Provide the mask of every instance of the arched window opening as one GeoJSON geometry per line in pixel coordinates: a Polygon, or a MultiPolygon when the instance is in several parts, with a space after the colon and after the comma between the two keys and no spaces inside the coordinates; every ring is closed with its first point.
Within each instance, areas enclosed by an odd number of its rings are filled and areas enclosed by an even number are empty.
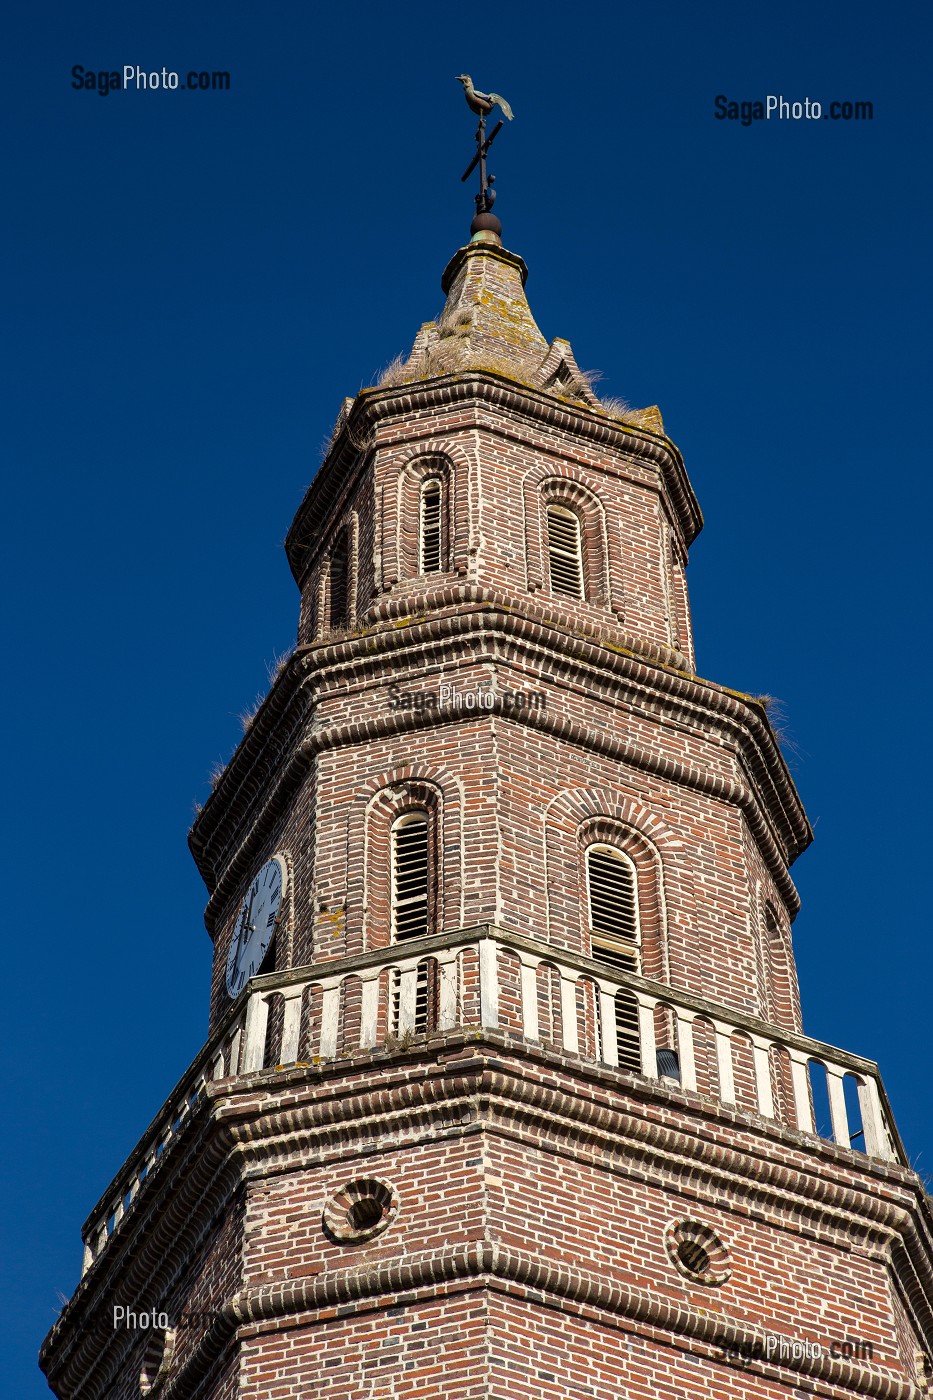
{"type": "Polygon", "coordinates": [[[590,846],[587,855],[587,893],[592,955],[595,959],[626,972],[639,973],[639,926],[636,875],[634,865],[626,855],[612,846],[590,846]]]}
{"type": "Polygon", "coordinates": [[[330,558],[328,597],[329,625],[331,629],[336,630],[346,627],[348,620],[349,592],[349,548],[348,533],[345,528],[338,536],[334,544],[330,558]]]}
{"type": "Polygon", "coordinates": [[[443,526],[442,522],[443,490],[441,481],[437,478],[429,478],[422,484],[420,498],[419,565],[419,573],[424,574],[440,571],[442,566],[443,548],[443,526]]]}
{"type": "Polygon", "coordinates": [[[584,596],[583,581],[583,564],[581,542],[580,522],[575,513],[565,507],[554,504],[547,506],[547,525],[551,591],[582,600],[584,596]]]}
{"type": "Polygon", "coordinates": [[[425,937],[430,932],[429,845],[429,817],[425,810],[415,810],[407,813],[396,821],[392,829],[392,932],[394,941],[425,937]]]}

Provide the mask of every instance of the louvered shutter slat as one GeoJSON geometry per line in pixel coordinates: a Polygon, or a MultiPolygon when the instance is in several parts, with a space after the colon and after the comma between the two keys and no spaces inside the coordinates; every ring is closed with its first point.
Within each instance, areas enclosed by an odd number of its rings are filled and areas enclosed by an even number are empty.
{"type": "Polygon", "coordinates": [[[421,573],[438,572],[441,567],[442,539],[441,528],[442,514],[441,510],[442,498],[441,483],[437,481],[430,481],[422,488],[421,501],[421,573]]]}
{"type": "Polygon", "coordinates": [[[331,554],[329,578],[329,620],[331,629],[339,629],[346,626],[348,605],[348,544],[346,531],[343,531],[336,541],[331,554]]]}
{"type": "Polygon", "coordinates": [[[580,522],[573,513],[561,507],[551,506],[547,511],[548,544],[551,586],[553,591],[580,599],[584,597],[580,529],[580,522]]]}
{"type": "Polygon", "coordinates": [[[638,949],[639,933],[636,884],[633,869],[622,854],[599,848],[591,848],[587,856],[589,913],[593,958],[624,971],[639,971],[638,949]]]}
{"type": "Polygon", "coordinates": [[[397,940],[427,936],[428,931],[428,876],[429,870],[428,819],[426,813],[416,813],[401,820],[393,830],[393,913],[394,935],[397,940]]]}

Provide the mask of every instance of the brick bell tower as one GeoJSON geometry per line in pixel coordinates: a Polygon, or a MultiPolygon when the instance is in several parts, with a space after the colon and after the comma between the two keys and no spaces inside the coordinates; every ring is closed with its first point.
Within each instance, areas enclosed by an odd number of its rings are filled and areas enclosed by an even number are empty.
{"type": "Polygon", "coordinates": [[[498,1400],[591,1400],[816,1396],[903,1399],[929,1394],[933,1283],[930,1203],[903,1155],[875,1064],[808,1038],[802,1029],[789,927],[799,904],[788,869],[812,835],[761,703],[696,675],[684,567],[702,519],[682,461],[655,408],[634,412],[598,401],[565,340],[544,340],[525,301],[526,268],[487,211],[443,273],[444,312],[418,332],[410,357],[342,408],[328,453],[296,515],[285,546],[301,596],[298,642],[192,830],[189,844],[210,891],[206,920],[215,946],[208,1041],[86,1222],[84,1277],[42,1350],[42,1365],[61,1400],[498,1400]]]}

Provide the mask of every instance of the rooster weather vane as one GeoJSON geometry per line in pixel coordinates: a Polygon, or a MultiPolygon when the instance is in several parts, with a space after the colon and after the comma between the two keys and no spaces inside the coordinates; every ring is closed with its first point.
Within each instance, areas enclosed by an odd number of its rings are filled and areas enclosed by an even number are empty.
{"type": "Polygon", "coordinates": [[[474,232],[485,227],[501,234],[500,222],[490,213],[496,197],[494,188],[495,176],[487,175],[486,159],[490,146],[505,123],[500,119],[487,137],[486,132],[486,118],[497,106],[508,121],[513,120],[513,113],[509,104],[498,93],[485,93],[475,90],[470,75],[462,74],[456,79],[463,84],[466,102],[470,109],[479,119],[476,135],[476,153],[460,180],[464,183],[478,165],[480,184],[479,192],[475,197],[477,214],[472,227],[474,232]]]}

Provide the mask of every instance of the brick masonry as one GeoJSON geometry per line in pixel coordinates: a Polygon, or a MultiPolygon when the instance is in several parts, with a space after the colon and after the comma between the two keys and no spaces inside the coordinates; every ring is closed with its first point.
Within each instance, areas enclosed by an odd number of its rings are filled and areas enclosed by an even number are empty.
{"type": "Polygon", "coordinates": [[[81,1376],[81,1387],[61,1386],[62,1394],[133,1396],[147,1337],[111,1327],[114,1303],[165,1311],[177,1329],[175,1364],[165,1395],[324,1396],[659,1396],[796,1394],[914,1396],[917,1390],[918,1304],[928,1284],[929,1251],[922,1191],[914,1175],[662,1085],[594,1067],[492,1031],[448,1036],[308,1070],[280,1070],[216,1084],[140,1212],[128,1218],[120,1257],[87,1275],[59,1344],[61,1376],[81,1376]],[[328,1201],[346,1182],[360,1177],[385,1179],[399,1195],[399,1210],[386,1232],[361,1245],[329,1239],[321,1220],[328,1201]],[[666,1250],[666,1231],[681,1220],[696,1220],[719,1236],[728,1254],[729,1278],[715,1289],[683,1277],[666,1250]],[[762,1332],[828,1346],[851,1337],[871,1343],[871,1359],[723,1360],[724,1347],[750,1345],[762,1332]],[[235,1363],[239,1389],[224,1390],[235,1363]]]}
{"type": "MultiPolygon", "coordinates": [[[[590,955],[584,876],[586,846],[607,841],[627,851],[636,871],[645,976],[793,1031],[802,1029],[789,927],[799,905],[789,870],[811,832],[760,702],[697,676],[684,569],[701,517],[681,460],[655,409],[619,415],[600,406],[564,341],[545,342],[529,313],[520,258],[482,241],[457,254],[444,277],[449,302],[438,324],[422,327],[408,364],[343,409],[329,453],[294,521],[286,547],[301,595],[298,643],[192,831],[189,843],[210,891],[206,920],[216,946],[209,1015],[214,1028],[229,1009],[224,966],[245,889],[273,852],[286,858],[290,887],[273,954],[279,971],[359,953],[390,943],[389,841],[393,818],[415,801],[431,813],[433,934],[492,922],[569,952],[590,955]],[[556,501],[579,518],[586,594],[579,604],[550,590],[545,510],[556,501]],[[418,575],[418,494],[427,476],[442,481],[442,569],[418,575]],[[347,626],[331,628],[332,551],[339,536],[350,542],[347,626]],[[490,710],[442,708],[439,687],[498,697],[490,710]],[[538,696],[533,706],[506,705],[504,694],[538,696]]],[[[218,1400],[421,1400],[828,1396],[912,1397],[930,1393],[925,1357],[933,1351],[933,1254],[929,1203],[915,1175],[742,1111],[743,1065],[737,1065],[739,1109],[562,1053],[556,1020],[540,1045],[521,1040],[504,979],[504,1030],[463,1030],[352,1054],[327,1062],[214,1081],[47,1339],[41,1361],[58,1396],[129,1400],[157,1373],[161,1329],[114,1329],[113,1306],[165,1314],[173,1337],[153,1393],[218,1400]],[[868,1357],[724,1357],[767,1334],[828,1345],[854,1337],[871,1345],[868,1357]],[[393,1195],[391,1224],[376,1232],[330,1229],[365,1179],[393,1195]],[[670,1240],[673,1229],[697,1230],[724,1268],[717,1282],[686,1271],[670,1240]]]]}

